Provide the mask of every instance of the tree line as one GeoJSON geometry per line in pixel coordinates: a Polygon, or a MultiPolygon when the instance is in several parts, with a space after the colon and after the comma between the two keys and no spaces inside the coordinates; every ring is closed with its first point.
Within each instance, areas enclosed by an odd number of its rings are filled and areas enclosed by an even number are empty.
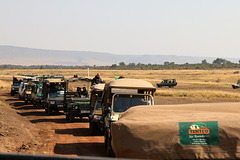
{"type": "Polygon", "coordinates": [[[165,64],[155,64],[131,63],[127,64],[124,62],[120,62],[119,64],[115,64],[103,66],[99,66],[93,65],[94,66],[89,66],[83,65],[85,66],[73,65],[32,65],[28,66],[20,65],[12,65],[10,64],[0,65],[0,69],[84,69],[91,68],[89,69],[108,70],[154,70],[175,69],[183,70],[188,69],[197,69],[201,70],[216,69],[235,69],[240,68],[240,60],[239,63],[234,63],[225,59],[220,58],[216,58],[212,63],[208,63],[206,59],[202,60],[202,62],[200,63],[191,64],[187,63],[183,64],[176,64],[173,62],[169,62],[167,61],[163,63],[165,64]]]}

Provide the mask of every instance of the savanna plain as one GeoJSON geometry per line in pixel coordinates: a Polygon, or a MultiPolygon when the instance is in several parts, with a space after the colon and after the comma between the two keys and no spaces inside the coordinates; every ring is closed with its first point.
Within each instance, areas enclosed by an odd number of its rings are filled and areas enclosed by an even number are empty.
{"type": "MultiPolygon", "coordinates": [[[[70,124],[65,121],[63,114],[59,114],[50,116],[46,116],[43,109],[39,109],[33,108],[31,104],[26,105],[24,102],[20,101],[17,96],[11,97],[10,92],[12,80],[12,77],[24,74],[43,75],[64,75],[66,79],[74,76],[72,75],[78,75],[81,77],[88,77],[88,71],[80,69],[22,69],[4,69],[0,71],[0,143],[2,144],[0,147],[0,152],[18,152],[36,154],[47,154],[79,156],[81,155],[88,156],[106,156],[103,142],[104,140],[103,136],[97,136],[91,137],[88,132],[88,126],[87,119],[79,120],[74,123],[70,124]]],[[[132,78],[145,80],[151,82],[157,89],[155,95],[155,105],[178,104],[201,103],[213,103],[240,102],[240,89],[233,89],[232,85],[236,83],[240,78],[240,74],[234,74],[234,72],[238,70],[228,69],[224,69],[220,70],[90,70],[89,77],[93,78],[97,73],[101,73],[101,78],[107,82],[115,79],[115,77],[123,76],[126,78],[132,78]],[[157,88],[156,84],[162,81],[162,79],[177,79],[177,86],[170,88],[167,87],[157,88]]]]}

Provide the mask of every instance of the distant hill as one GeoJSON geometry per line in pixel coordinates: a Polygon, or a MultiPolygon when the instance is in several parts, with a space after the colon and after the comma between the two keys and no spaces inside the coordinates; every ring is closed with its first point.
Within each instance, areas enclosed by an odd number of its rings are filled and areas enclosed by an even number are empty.
{"type": "MultiPolygon", "coordinates": [[[[119,64],[119,62],[125,62],[126,64],[130,63],[157,64],[162,64],[167,61],[177,63],[175,64],[194,63],[201,63],[202,60],[205,59],[210,63],[217,58],[222,58],[220,57],[195,57],[187,56],[165,55],[119,55],[108,53],[99,52],[81,51],[70,51],[52,50],[36,49],[21,47],[10,46],[6,46],[0,45],[0,55],[1,59],[0,64],[5,64],[28,65],[95,65],[99,66],[102,65],[106,65],[119,64]]],[[[239,59],[233,58],[227,58],[227,60],[237,63],[239,62],[239,59]]]]}

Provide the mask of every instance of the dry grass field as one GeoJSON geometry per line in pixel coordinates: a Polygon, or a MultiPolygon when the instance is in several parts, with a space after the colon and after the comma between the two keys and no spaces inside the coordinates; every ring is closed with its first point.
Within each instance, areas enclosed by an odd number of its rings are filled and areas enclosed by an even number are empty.
{"type": "MultiPolygon", "coordinates": [[[[240,74],[233,74],[234,70],[228,70],[226,69],[222,70],[90,70],[90,78],[93,78],[99,71],[103,80],[107,82],[114,79],[115,77],[122,76],[126,78],[133,78],[146,80],[150,82],[156,86],[156,83],[161,82],[162,79],[175,78],[179,84],[173,88],[162,87],[164,88],[158,88],[155,96],[162,99],[166,98],[168,102],[170,97],[171,100],[178,99],[182,100],[178,103],[183,103],[182,101],[185,101],[192,100],[188,103],[197,102],[209,102],[209,100],[216,101],[226,102],[231,101],[240,101],[240,89],[232,89],[232,84],[236,83],[240,78],[240,74]]],[[[82,77],[87,77],[88,75],[87,70],[69,69],[30,69],[24,70],[20,69],[13,69],[11,70],[0,70],[0,88],[1,90],[10,88],[10,84],[9,80],[11,80],[13,76],[24,74],[48,75],[50,74],[59,75],[63,75],[67,78],[71,77],[76,74],[82,77]]]]}

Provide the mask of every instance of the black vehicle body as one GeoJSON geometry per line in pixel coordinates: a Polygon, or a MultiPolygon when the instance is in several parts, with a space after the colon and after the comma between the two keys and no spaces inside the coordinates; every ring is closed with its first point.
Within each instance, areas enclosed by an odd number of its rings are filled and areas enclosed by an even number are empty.
{"type": "Polygon", "coordinates": [[[98,135],[102,134],[103,128],[103,122],[102,107],[101,105],[102,101],[102,97],[103,91],[105,84],[96,84],[92,86],[91,87],[91,91],[90,106],[91,112],[90,110],[89,121],[89,126],[90,134],[93,135],[98,135]]]}
{"type": "Polygon", "coordinates": [[[11,96],[15,96],[13,95],[18,94],[20,85],[23,80],[24,77],[22,76],[15,76],[14,75],[13,80],[11,87],[11,93],[10,91],[11,96]]]}
{"type": "Polygon", "coordinates": [[[169,86],[167,87],[172,88],[177,85],[176,79],[164,79],[161,83],[157,83],[157,87],[160,87],[158,88],[165,86],[169,86]]]}
{"type": "MultiPolygon", "coordinates": [[[[66,115],[66,119],[70,120],[70,122],[73,122],[76,116],[81,118],[84,117],[89,117],[90,111],[90,99],[91,98],[82,96],[79,92],[78,93],[77,88],[87,85],[85,84],[86,82],[89,87],[89,83],[92,81],[90,79],[84,78],[80,78],[82,77],[76,78],[75,77],[67,80],[66,81],[66,85],[64,93],[64,112],[66,115]],[[71,88],[70,86],[71,84],[71,88]],[[76,89],[76,85],[77,87],[76,89]]],[[[88,86],[87,88],[89,88],[88,86]]]]}
{"type": "Polygon", "coordinates": [[[45,110],[45,112],[49,115],[53,114],[51,113],[54,112],[58,112],[64,109],[63,106],[64,92],[65,84],[64,79],[45,79],[43,82],[43,103],[45,110]]]}

